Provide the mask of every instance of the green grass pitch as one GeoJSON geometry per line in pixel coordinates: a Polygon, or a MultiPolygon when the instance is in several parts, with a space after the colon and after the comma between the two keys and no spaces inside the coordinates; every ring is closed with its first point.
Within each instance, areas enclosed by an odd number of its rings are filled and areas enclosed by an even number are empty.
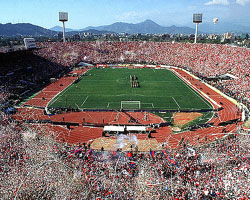
{"type": "Polygon", "coordinates": [[[203,98],[183,81],[172,72],[166,69],[148,69],[150,68],[142,69],[112,68],[102,69],[92,69],[87,72],[86,76],[82,76],[82,80],[77,83],[70,86],[60,94],[50,103],[49,107],[68,107],[69,105],[73,108],[88,109],[115,109],[119,110],[121,107],[121,101],[141,101],[141,109],[148,110],[179,110],[206,109],[211,109],[212,107],[210,103],[203,98]],[[131,88],[129,75],[134,75],[138,77],[140,87],[136,88],[131,88]]]}

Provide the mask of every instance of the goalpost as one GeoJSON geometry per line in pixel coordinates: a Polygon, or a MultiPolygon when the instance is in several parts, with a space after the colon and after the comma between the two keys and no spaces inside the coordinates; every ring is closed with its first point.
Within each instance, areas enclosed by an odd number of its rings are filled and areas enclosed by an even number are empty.
{"type": "Polygon", "coordinates": [[[141,108],[141,102],[139,101],[121,101],[121,109],[128,110],[140,110],[141,108]]]}

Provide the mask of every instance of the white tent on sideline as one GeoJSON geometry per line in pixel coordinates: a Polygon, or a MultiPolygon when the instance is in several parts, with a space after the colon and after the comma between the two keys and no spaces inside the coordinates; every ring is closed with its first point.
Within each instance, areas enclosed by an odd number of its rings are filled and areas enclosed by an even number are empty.
{"type": "Polygon", "coordinates": [[[104,126],[104,127],[103,131],[108,132],[124,132],[125,128],[124,126],[104,126]]]}
{"type": "Polygon", "coordinates": [[[146,132],[146,126],[126,126],[126,130],[130,132],[146,132]]]}

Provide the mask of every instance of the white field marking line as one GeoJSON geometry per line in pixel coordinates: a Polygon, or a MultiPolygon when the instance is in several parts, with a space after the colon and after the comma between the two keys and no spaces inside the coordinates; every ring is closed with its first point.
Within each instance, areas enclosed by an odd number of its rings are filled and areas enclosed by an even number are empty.
{"type": "Polygon", "coordinates": [[[172,98],[180,110],[180,108],[181,108],[173,96],[172,98]]]}
{"type": "MultiPolygon", "coordinates": [[[[53,104],[56,100],[57,102],[57,99],[63,95],[65,93],[66,93],[67,90],[73,85],[74,81],[72,81],[69,85],[60,92],[59,92],[47,103],[46,108],[51,104],[53,104]]],[[[90,68],[89,70],[85,71],[84,74],[91,70],[90,68]]]]}
{"type": "Polygon", "coordinates": [[[134,94],[132,95],[139,96],[144,96],[146,95],[138,94],[134,94]]]}
{"type": "MultiPolygon", "coordinates": [[[[235,105],[239,106],[238,102],[234,99],[223,93],[219,90],[212,86],[206,83],[204,83],[204,84],[214,91],[218,94],[219,94],[230,101],[234,104],[237,104],[235,105]]],[[[190,75],[196,79],[200,79],[189,72],[183,69],[182,70],[190,75]]]]}
{"type": "Polygon", "coordinates": [[[80,109],[78,105],[75,103],[75,105],[76,105],[78,109],[80,109]]]}
{"type": "MultiPolygon", "coordinates": [[[[164,82],[169,83],[175,83],[180,81],[147,81],[147,83],[159,83],[163,82],[164,84],[164,82]]],[[[144,80],[144,82],[145,82],[145,81],[144,80]]]]}
{"type": "MultiPolygon", "coordinates": [[[[206,121],[208,122],[211,121],[211,120],[214,116],[215,112],[212,112],[212,114],[211,118],[207,118],[207,115],[211,112],[206,112],[206,114],[204,114],[204,119],[210,119],[206,121]]],[[[199,121],[200,121],[200,120],[199,119],[199,121]]]]}
{"type": "Polygon", "coordinates": [[[192,92],[197,96],[205,103],[206,103],[207,106],[208,104],[209,108],[212,104],[212,108],[213,107],[212,103],[210,106],[207,101],[203,100],[205,99],[200,96],[202,95],[198,93],[198,95],[196,90],[195,92],[195,89],[190,86],[186,81],[187,80],[182,77],[183,78],[181,78],[175,74],[176,73],[172,71],[172,72],[176,77],[184,82],[187,87],[187,89],[188,87],[191,92],[192,92]]]}
{"type": "Polygon", "coordinates": [[[64,96],[64,92],[65,94],[67,90],[72,86],[73,82],[69,85],[69,86],[64,89],[52,98],[48,103],[46,107],[51,104],[52,104],[58,100],[58,98],[62,96],[63,94],[64,96]]]}
{"type": "Polygon", "coordinates": [[[104,96],[125,96],[129,94],[119,94],[117,95],[101,95],[104,96]]]}
{"type": "MultiPolygon", "coordinates": [[[[99,80],[83,80],[86,82],[99,82],[99,80]]],[[[114,82],[115,80],[101,80],[104,82],[114,82]]],[[[117,81],[118,80],[116,80],[116,81],[117,81]]]]}
{"type": "Polygon", "coordinates": [[[47,91],[46,90],[41,92],[45,93],[49,92],[47,93],[51,92],[50,93],[60,92],[62,90],[56,91],[57,90],[47,91]]]}
{"type": "Polygon", "coordinates": [[[87,96],[81,105],[81,107],[84,105],[87,100],[89,96],[87,96]]]}
{"type": "Polygon", "coordinates": [[[154,109],[154,104],[152,102],[152,106],[154,109]]]}
{"type": "MultiPolygon", "coordinates": [[[[122,94],[114,95],[110,94],[112,95],[102,94],[97,94],[93,96],[95,96],[109,97],[112,96],[126,96],[130,94],[122,94]]],[[[77,93],[70,93],[73,94],[79,94],[77,93]]],[[[113,103],[114,103],[114,102],[113,101],[113,103]]]]}
{"type": "Polygon", "coordinates": [[[108,103],[107,108],[109,107],[110,103],[108,103]]]}
{"type": "MultiPolygon", "coordinates": [[[[204,97],[204,99],[206,99],[212,106],[214,110],[214,105],[212,104],[218,105],[216,106],[221,107],[217,102],[205,93],[197,88],[197,87],[192,84],[187,80],[183,77],[178,75],[179,78],[183,80],[184,80],[184,82],[190,86],[194,91],[199,92],[197,93],[204,97]]],[[[218,93],[213,87],[206,83],[202,83],[204,84],[213,90],[218,93]]],[[[191,74],[187,71],[185,70],[181,70],[187,73],[193,77],[195,77],[197,80],[198,78],[191,74]]],[[[175,73],[175,75],[180,73],[170,70],[175,73]]],[[[223,96],[223,92],[221,95],[223,96]]],[[[227,95],[226,98],[228,97],[227,95]]]]}

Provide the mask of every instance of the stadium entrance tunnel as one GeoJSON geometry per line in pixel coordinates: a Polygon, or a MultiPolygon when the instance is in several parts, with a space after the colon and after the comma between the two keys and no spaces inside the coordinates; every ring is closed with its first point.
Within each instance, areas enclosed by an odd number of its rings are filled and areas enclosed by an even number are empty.
{"type": "Polygon", "coordinates": [[[241,120],[237,118],[238,119],[234,119],[227,121],[219,123],[218,126],[224,126],[236,123],[240,122],[241,120]]]}
{"type": "Polygon", "coordinates": [[[214,123],[206,123],[202,124],[197,124],[186,128],[189,129],[190,131],[194,131],[198,129],[207,128],[215,126],[214,125],[214,123]]]}

